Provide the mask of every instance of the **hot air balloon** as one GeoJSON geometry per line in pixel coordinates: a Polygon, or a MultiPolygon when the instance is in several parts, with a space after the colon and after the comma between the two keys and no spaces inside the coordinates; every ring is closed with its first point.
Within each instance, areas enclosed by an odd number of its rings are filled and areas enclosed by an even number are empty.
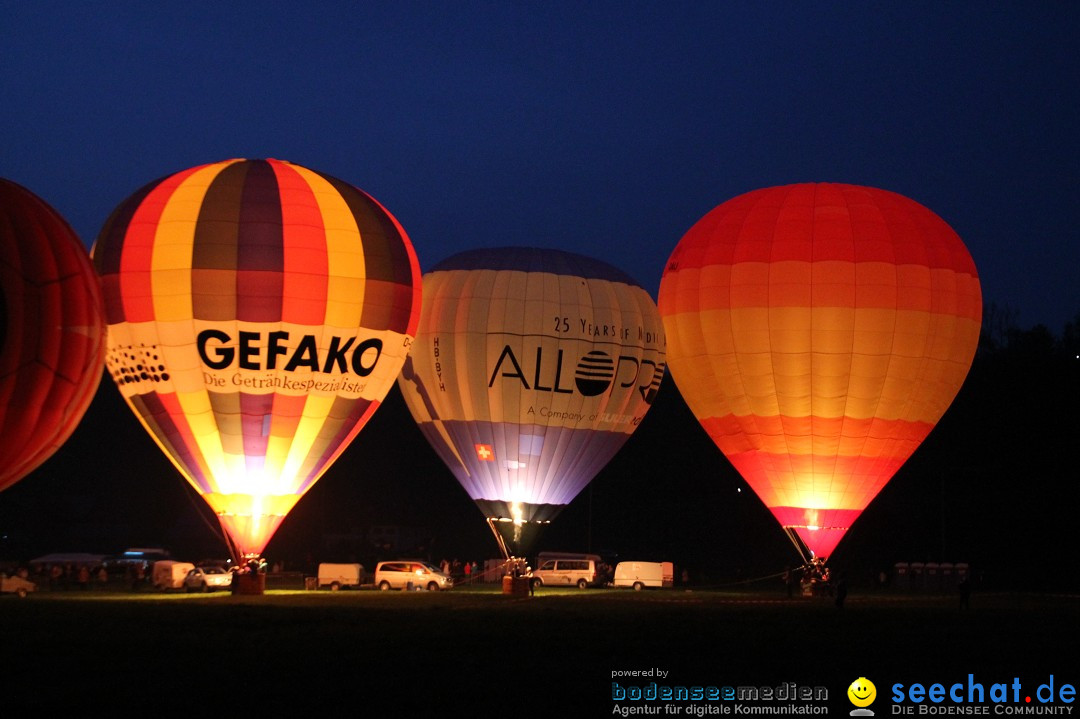
{"type": "Polygon", "coordinates": [[[668,338],[671,373],[688,405],[720,449],[769,508],[807,560],[824,561],[863,510],[925,438],[952,402],[970,367],[980,331],[981,293],[975,265],[960,238],[942,219],[918,203],[886,190],[840,184],[800,184],[752,191],[715,207],[689,230],[676,247],[663,274],[658,303],[668,338]]]}
{"type": "Polygon", "coordinates": [[[119,205],[103,226],[92,254],[102,281],[108,324],[107,370],[141,423],[219,518],[237,558],[259,556],[287,513],[351,442],[381,402],[401,367],[419,317],[419,269],[411,243],[398,221],[372,197],[334,177],[284,161],[234,159],[188,169],[150,183],[119,205]]]}
{"type": "Polygon", "coordinates": [[[656,307],[646,291],[620,271],[603,262],[567,252],[529,248],[500,248],[469,251],[449,257],[423,276],[424,298],[417,340],[398,381],[407,404],[421,431],[486,517],[506,558],[522,558],[542,529],[605,466],[638,426],[654,399],[664,372],[664,337],[656,307]]]}
{"type": "Polygon", "coordinates": [[[90,404],[101,379],[105,347],[102,302],[97,279],[82,243],[64,219],[39,197],[16,183],[0,178],[0,491],[7,488],[46,461],[69,438],[90,404]]]}

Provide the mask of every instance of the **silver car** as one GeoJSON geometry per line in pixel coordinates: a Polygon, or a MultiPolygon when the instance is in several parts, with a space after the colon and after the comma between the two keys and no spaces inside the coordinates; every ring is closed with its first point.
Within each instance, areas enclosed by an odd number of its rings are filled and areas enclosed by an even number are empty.
{"type": "Polygon", "coordinates": [[[230,588],[232,581],[232,573],[218,566],[204,566],[195,568],[189,571],[184,580],[184,587],[186,592],[206,592],[230,588]]]}

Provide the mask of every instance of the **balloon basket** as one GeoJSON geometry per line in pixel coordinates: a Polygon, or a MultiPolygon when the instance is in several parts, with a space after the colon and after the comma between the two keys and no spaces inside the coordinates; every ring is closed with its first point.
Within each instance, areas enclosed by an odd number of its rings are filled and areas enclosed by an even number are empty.
{"type": "Polygon", "coordinates": [[[503,577],[502,595],[511,596],[529,596],[529,586],[530,578],[523,576],[515,576],[507,575],[503,577]]]}
{"type": "Polygon", "coordinates": [[[234,573],[232,580],[231,589],[233,595],[262,595],[265,591],[266,575],[263,573],[234,573]]]}

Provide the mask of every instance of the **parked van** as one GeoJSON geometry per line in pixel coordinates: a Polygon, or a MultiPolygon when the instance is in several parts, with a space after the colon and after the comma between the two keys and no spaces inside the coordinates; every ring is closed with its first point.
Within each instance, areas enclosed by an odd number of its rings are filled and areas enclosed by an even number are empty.
{"type": "Polygon", "coordinates": [[[435,591],[453,588],[453,579],[435,567],[425,562],[414,560],[406,561],[389,561],[381,562],[376,565],[374,581],[377,588],[381,590],[414,588],[435,591]]]}
{"type": "Polygon", "coordinates": [[[362,583],[364,575],[363,565],[356,563],[352,564],[320,563],[318,569],[317,583],[319,588],[328,587],[334,592],[342,588],[358,588],[362,583]]]}
{"type": "Polygon", "coordinates": [[[673,587],[673,562],[651,562],[625,561],[617,564],[614,576],[614,587],[631,587],[635,590],[640,590],[647,587],[673,587]]]}
{"type": "Polygon", "coordinates": [[[187,575],[194,567],[193,563],[170,560],[160,560],[153,563],[151,576],[153,585],[156,589],[163,591],[167,590],[180,589],[184,586],[184,581],[187,575]]]}
{"type": "Polygon", "coordinates": [[[534,588],[546,585],[551,586],[575,586],[582,588],[597,584],[599,579],[598,566],[602,560],[597,554],[541,553],[537,560],[537,567],[529,574],[531,583],[534,588]]]}

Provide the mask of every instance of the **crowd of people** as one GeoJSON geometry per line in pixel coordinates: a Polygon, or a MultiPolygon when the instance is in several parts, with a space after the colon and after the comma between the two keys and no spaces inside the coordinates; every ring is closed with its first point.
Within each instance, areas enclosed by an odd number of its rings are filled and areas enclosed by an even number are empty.
{"type": "MultiPolygon", "coordinates": [[[[39,590],[87,590],[111,586],[118,581],[117,576],[124,576],[116,567],[110,568],[103,564],[95,564],[66,562],[64,563],[41,563],[18,567],[9,572],[9,576],[16,576],[35,583],[39,590]]],[[[129,567],[128,572],[130,581],[135,583],[135,567],[129,567]]],[[[148,574],[143,566],[141,579],[145,579],[148,574]]]]}
{"type": "Polygon", "coordinates": [[[453,578],[456,584],[461,583],[472,583],[484,581],[483,574],[483,568],[476,561],[462,561],[457,558],[450,560],[444,558],[440,561],[439,566],[441,572],[453,578]]]}

